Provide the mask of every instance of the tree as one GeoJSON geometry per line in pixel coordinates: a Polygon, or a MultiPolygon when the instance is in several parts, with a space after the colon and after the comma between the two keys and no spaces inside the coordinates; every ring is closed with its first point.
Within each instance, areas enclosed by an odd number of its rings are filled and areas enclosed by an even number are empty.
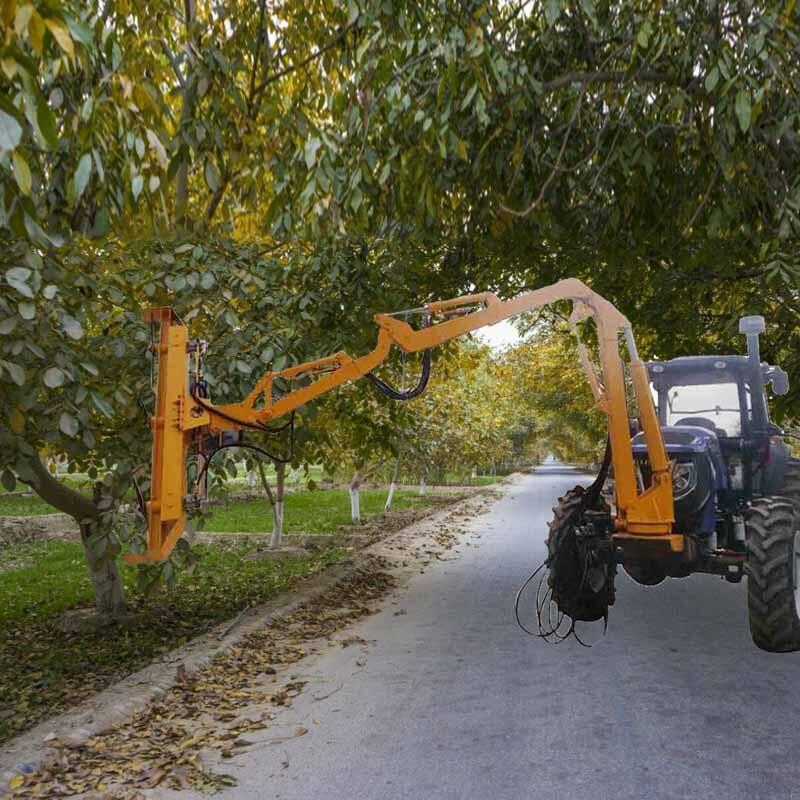
{"type": "Polygon", "coordinates": [[[351,517],[354,522],[361,521],[360,492],[362,484],[381,469],[390,459],[398,457],[409,423],[409,410],[404,403],[395,402],[378,393],[376,389],[365,381],[343,387],[333,394],[320,400],[313,424],[314,430],[315,455],[329,474],[340,474],[346,470],[351,477],[348,485],[351,502],[351,517]]]}
{"type": "MultiPolygon", "coordinates": [[[[369,314],[478,288],[510,294],[572,275],[585,279],[630,315],[645,356],[730,349],[740,313],[764,313],[780,326],[765,342],[765,357],[799,370],[797,241],[800,186],[792,166],[798,161],[797,6],[771,2],[742,5],[563,2],[409,4],[371,0],[258,3],[256,13],[242,0],[87,4],[64,0],[40,4],[5,2],[3,79],[0,101],[0,352],[2,473],[8,485],[17,475],[84,523],[88,555],[101,585],[106,611],[122,605],[112,558],[119,546],[105,531],[134,470],[145,471],[147,448],[137,396],[147,392],[146,334],[137,317],[144,304],[173,303],[199,336],[215,337],[208,371],[217,400],[241,397],[260,369],[342,348],[359,353],[373,343],[369,314]],[[90,499],[72,495],[38,464],[42,448],[63,453],[102,483],[90,499]]],[[[501,441],[479,431],[477,405],[451,409],[469,436],[441,424],[442,439],[465,459],[473,442],[501,441]]],[[[778,406],[783,415],[797,414],[800,391],[794,389],[778,406]]]]}
{"type": "Polygon", "coordinates": [[[581,366],[573,337],[564,326],[554,327],[541,325],[524,341],[504,354],[501,367],[514,387],[515,404],[528,409],[530,415],[535,421],[535,428],[529,435],[536,445],[537,453],[540,457],[550,452],[567,462],[586,464],[599,461],[607,435],[606,416],[597,409],[586,377],[581,366]]]}
{"type": "Polygon", "coordinates": [[[522,455],[521,448],[514,448],[514,436],[532,423],[528,407],[518,404],[513,389],[515,377],[509,382],[509,376],[487,346],[463,338],[442,347],[434,364],[428,391],[410,403],[411,422],[404,441],[407,462],[417,463],[420,477],[435,475],[442,479],[449,470],[468,475],[474,466],[513,461],[522,455]]]}
{"type": "MultiPolygon", "coordinates": [[[[319,141],[340,134],[345,123],[349,148],[321,146],[305,174],[301,168],[287,189],[319,224],[339,225],[343,213],[358,224],[389,229],[397,242],[397,260],[437,296],[470,285],[512,293],[572,275],[584,278],[630,314],[647,353],[665,355],[730,345],[737,314],[762,311],[780,323],[774,354],[790,371],[798,365],[796,292],[800,274],[796,254],[800,185],[791,167],[798,158],[797,23],[800,7],[767,1],[756,5],[553,2],[534,4],[473,3],[425,7],[424,22],[407,9],[392,20],[364,19],[372,46],[358,48],[349,63],[350,80],[331,86],[328,105],[352,109],[344,118],[334,115],[320,127],[319,141]],[[350,180],[330,185],[321,176],[340,171],[350,180]]],[[[782,401],[782,410],[796,409],[800,395],[795,391],[782,401]]]]}

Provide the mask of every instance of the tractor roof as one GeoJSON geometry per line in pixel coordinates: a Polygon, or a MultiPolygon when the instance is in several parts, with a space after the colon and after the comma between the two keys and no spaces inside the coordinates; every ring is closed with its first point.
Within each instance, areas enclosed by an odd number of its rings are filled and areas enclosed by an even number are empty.
{"type": "Polygon", "coordinates": [[[747,356],[738,355],[687,356],[663,361],[651,361],[646,364],[650,377],[654,382],[658,382],[660,377],[670,383],[674,383],[680,380],[691,384],[698,383],[719,383],[735,381],[748,369],[749,362],[747,356]]]}

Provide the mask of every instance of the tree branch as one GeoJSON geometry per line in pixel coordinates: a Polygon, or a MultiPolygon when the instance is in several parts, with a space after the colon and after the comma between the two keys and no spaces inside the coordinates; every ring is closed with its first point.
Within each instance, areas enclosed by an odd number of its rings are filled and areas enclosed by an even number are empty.
{"type": "MultiPolygon", "coordinates": [[[[186,37],[186,50],[189,61],[180,114],[177,136],[180,137],[193,120],[197,93],[197,81],[193,71],[195,67],[195,50],[193,43],[195,16],[195,7],[194,0],[184,0],[186,37]]],[[[188,198],[189,162],[188,157],[181,162],[176,175],[175,214],[177,223],[182,226],[186,223],[188,198]]]]}
{"type": "Polygon", "coordinates": [[[578,115],[580,110],[584,94],[585,87],[582,87],[581,92],[579,96],[574,110],[566,131],[555,163],[549,175],[543,184],[537,197],[525,210],[519,211],[506,206],[500,202],[501,209],[506,212],[518,217],[526,217],[536,209],[541,203],[547,190],[557,174],[578,115]]]}
{"type": "Polygon", "coordinates": [[[684,237],[688,236],[695,222],[705,207],[709,199],[711,193],[715,185],[720,174],[719,165],[714,172],[710,180],[700,203],[687,224],[684,228],[681,235],[684,237]]]}
{"type": "Polygon", "coordinates": [[[296,64],[290,65],[264,78],[254,91],[253,96],[253,101],[265,90],[268,85],[308,65],[336,46],[355,25],[356,20],[344,28],[329,42],[296,64]]]}
{"type": "Polygon", "coordinates": [[[264,466],[263,462],[259,460],[258,463],[259,476],[264,490],[272,507],[275,507],[275,499],[264,470],[264,466]]]}
{"type": "Polygon", "coordinates": [[[86,519],[96,519],[100,514],[94,502],[80,493],[70,488],[54,478],[38,456],[28,462],[34,477],[29,481],[24,481],[46,502],[61,512],[69,515],[78,521],[86,519]]]}
{"type": "Polygon", "coordinates": [[[175,75],[181,88],[185,90],[185,80],[179,68],[176,58],[169,48],[166,40],[162,37],[159,41],[160,46],[163,53],[171,65],[175,75]]]}
{"type": "Polygon", "coordinates": [[[254,101],[256,88],[256,76],[258,69],[261,48],[264,35],[265,12],[266,0],[260,0],[259,13],[259,21],[258,30],[252,68],[251,73],[247,104],[249,109],[252,107],[254,101]]]}
{"type": "Polygon", "coordinates": [[[222,199],[230,181],[230,174],[226,172],[221,178],[219,184],[213,193],[205,212],[205,219],[206,223],[210,223],[215,215],[218,206],[222,199]]]}
{"type": "Polygon", "coordinates": [[[681,88],[689,93],[705,95],[705,91],[699,84],[687,83],[666,72],[647,70],[632,73],[622,70],[597,70],[595,71],[573,71],[565,73],[542,84],[542,91],[548,93],[573,83],[580,83],[584,87],[589,84],[602,83],[622,84],[629,83],[642,83],[667,84],[681,88]]]}

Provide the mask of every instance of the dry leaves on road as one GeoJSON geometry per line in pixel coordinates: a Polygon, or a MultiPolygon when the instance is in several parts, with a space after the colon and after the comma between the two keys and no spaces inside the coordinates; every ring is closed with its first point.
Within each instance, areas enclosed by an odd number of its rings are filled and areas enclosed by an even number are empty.
{"type": "Polygon", "coordinates": [[[243,734],[268,728],[279,706],[288,706],[303,689],[305,683],[294,681],[274,689],[276,667],[296,662],[306,654],[305,645],[315,639],[326,638],[375,610],[375,602],[395,586],[393,578],[385,571],[386,561],[375,557],[328,592],[302,606],[297,611],[248,636],[196,672],[180,672],[175,686],[124,724],[75,746],[55,743],[57,758],[51,767],[26,777],[16,775],[9,788],[15,798],[55,798],[90,792],[100,795],[113,791],[112,797],[133,797],[139,790],[157,787],[190,788],[212,792],[233,784],[232,776],[208,769],[203,762],[203,752],[230,758],[254,743],[243,734]]]}

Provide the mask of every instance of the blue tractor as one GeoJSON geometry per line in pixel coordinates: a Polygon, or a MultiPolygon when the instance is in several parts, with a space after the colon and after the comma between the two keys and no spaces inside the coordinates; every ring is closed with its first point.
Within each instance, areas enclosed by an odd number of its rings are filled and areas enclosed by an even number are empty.
{"type": "MultiPolygon", "coordinates": [[[[747,336],[747,355],[683,357],[646,364],[668,454],[673,464],[673,485],[676,527],[693,533],[686,539],[692,550],[689,557],[676,562],[660,561],[622,565],[634,581],[653,586],[668,577],[682,577],[695,572],[715,573],[737,583],[747,574],[749,623],[754,643],[765,651],[780,652],[800,650],[800,533],[797,516],[800,499],[800,460],[792,457],[782,430],[770,420],[766,388],[770,385],[774,394],[785,394],[789,387],[785,371],[761,362],[758,336],[765,330],[763,317],[743,317],[739,331],[747,336]]],[[[649,483],[647,452],[642,432],[633,437],[633,448],[643,486],[649,483]]]]}

